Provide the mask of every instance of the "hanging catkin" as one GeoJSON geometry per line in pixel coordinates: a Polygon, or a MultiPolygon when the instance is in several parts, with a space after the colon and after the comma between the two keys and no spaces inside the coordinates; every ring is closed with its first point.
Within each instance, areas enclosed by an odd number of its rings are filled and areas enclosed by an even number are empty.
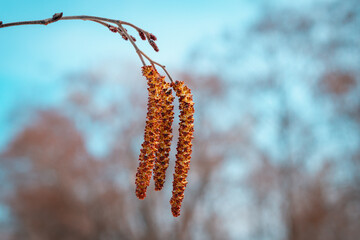
{"type": "Polygon", "coordinates": [[[166,171],[169,165],[169,155],[171,148],[171,143],[173,135],[172,134],[172,125],[174,117],[173,108],[174,110],[173,102],[174,98],[172,95],[172,91],[170,88],[170,84],[165,82],[164,77],[161,77],[162,81],[161,102],[161,121],[160,130],[159,147],[156,156],[155,161],[154,172],[155,190],[159,191],[162,189],[164,184],[166,175],[166,171]]]}
{"type": "Polygon", "coordinates": [[[151,66],[143,66],[142,71],[143,75],[146,77],[148,86],[148,94],[147,119],[144,134],[144,141],[142,145],[142,149],[140,150],[139,161],[139,165],[137,170],[135,184],[136,182],[136,196],[140,199],[144,199],[146,196],[147,187],[149,186],[151,178],[155,160],[155,155],[157,151],[159,146],[159,142],[161,119],[161,109],[160,105],[161,99],[161,83],[158,78],[158,74],[156,70],[151,66]]]}
{"type": "Polygon", "coordinates": [[[172,197],[170,201],[172,214],[176,217],[180,215],[180,210],[181,206],[184,196],[184,192],[187,184],[187,180],[186,180],[190,166],[190,162],[192,150],[192,143],[194,128],[194,104],[192,96],[191,91],[182,81],[176,81],[172,86],[176,93],[176,95],[179,99],[180,118],[179,129],[179,137],[177,146],[177,150],[174,176],[173,185],[172,197]]]}

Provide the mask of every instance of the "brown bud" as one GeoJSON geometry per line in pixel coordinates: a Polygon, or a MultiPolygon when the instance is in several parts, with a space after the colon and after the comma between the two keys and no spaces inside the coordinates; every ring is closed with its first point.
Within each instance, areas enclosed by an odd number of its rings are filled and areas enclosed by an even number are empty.
{"type": "MultiPolygon", "coordinates": [[[[123,39],[127,41],[128,39],[127,35],[126,35],[122,29],[118,27],[117,30],[122,37],[123,39]]],[[[126,32],[128,31],[124,28],[124,29],[126,32]]]]}
{"type": "Polygon", "coordinates": [[[151,45],[156,52],[160,51],[159,50],[158,46],[156,44],[153,40],[149,40],[150,45],[151,45]]]}
{"type": "Polygon", "coordinates": [[[143,31],[139,31],[139,35],[142,40],[146,40],[146,37],[144,32],[143,31]]]}
{"type": "Polygon", "coordinates": [[[151,33],[150,33],[149,37],[151,38],[149,39],[156,41],[157,39],[157,37],[151,33]]]}
{"type": "Polygon", "coordinates": [[[118,32],[118,28],[110,25],[109,28],[109,30],[115,33],[118,32]]]}
{"type": "Polygon", "coordinates": [[[61,19],[61,18],[63,15],[62,11],[61,13],[55,13],[52,17],[53,20],[56,21],[60,19],[61,19]]]}
{"type": "Polygon", "coordinates": [[[125,34],[121,34],[122,38],[127,41],[128,39],[128,38],[125,34]]]}

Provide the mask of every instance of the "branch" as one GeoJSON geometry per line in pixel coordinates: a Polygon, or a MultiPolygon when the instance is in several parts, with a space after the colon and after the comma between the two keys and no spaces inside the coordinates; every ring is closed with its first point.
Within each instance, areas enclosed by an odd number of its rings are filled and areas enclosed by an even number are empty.
{"type": "Polygon", "coordinates": [[[128,22],[123,21],[119,20],[99,17],[93,16],[82,15],[76,16],[63,16],[63,12],[59,13],[55,13],[51,18],[41,20],[29,21],[25,21],[9,23],[4,23],[0,20],[0,28],[24,25],[46,25],[62,20],[79,20],[90,21],[95,22],[102,25],[106,27],[111,31],[120,34],[124,40],[129,40],[133,46],[141,61],[144,66],[146,65],[144,60],[144,56],[156,70],[155,65],[156,65],[162,68],[169,78],[172,83],[173,81],[170,75],[167,71],[164,65],[162,65],[154,61],[150,58],[143,52],[139,49],[135,42],[136,40],[133,36],[129,34],[123,25],[126,25],[133,28],[138,31],[139,35],[142,40],[147,40],[150,45],[152,46],[155,51],[159,51],[159,50],[155,42],[157,39],[154,35],[128,22]]]}

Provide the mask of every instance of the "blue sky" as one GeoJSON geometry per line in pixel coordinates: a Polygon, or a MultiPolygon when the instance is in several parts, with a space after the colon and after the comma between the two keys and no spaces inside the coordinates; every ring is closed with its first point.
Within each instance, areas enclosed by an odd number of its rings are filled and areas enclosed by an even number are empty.
{"type": "MultiPolygon", "coordinates": [[[[220,4],[216,1],[158,1],[124,1],[102,1],[100,5],[98,1],[47,1],[5,1],[0,10],[0,17],[3,22],[34,19],[40,19],[49,17],[56,12],[64,12],[64,15],[94,15],[129,21],[151,32],[156,33],[161,52],[156,55],[156,59],[167,62],[167,65],[179,65],[182,61],[188,50],[198,40],[211,35],[219,33],[225,27],[233,23],[237,23],[251,14],[252,5],[244,1],[225,1],[220,4]]],[[[2,53],[12,58],[6,61],[16,58],[17,52],[21,53],[22,59],[27,62],[28,58],[38,63],[42,61],[48,62],[49,52],[56,53],[61,52],[76,53],[79,57],[73,57],[71,62],[66,56],[57,60],[56,65],[66,67],[64,61],[71,65],[76,64],[80,57],[83,64],[89,64],[84,59],[91,61],[100,57],[127,55],[127,59],[135,56],[131,48],[125,47],[125,43],[116,38],[100,26],[81,22],[64,22],[47,26],[23,26],[15,28],[1,29],[2,53]],[[89,47],[97,47],[88,52],[89,47]],[[15,44],[16,49],[8,47],[15,44]],[[99,42],[103,42],[102,46],[98,46],[99,42]],[[71,42],[68,36],[72,36],[71,42]]],[[[149,46],[144,46],[144,50],[150,50],[149,46]]],[[[6,65],[14,66],[13,61],[6,65]]]]}
{"type": "MultiPolygon", "coordinates": [[[[70,74],[88,70],[112,61],[116,63],[126,63],[141,67],[141,63],[131,45],[98,24],[80,21],[62,21],[45,26],[21,26],[0,29],[0,152],[24,122],[24,112],[31,111],[31,107],[46,107],[60,103],[65,91],[62,81],[70,74]]],[[[139,47],[155,60],[165,65],[171,73],[175,73],[185,66],[191,52],[197,45],[210,43],[212,38],[217,38],[225,31],[231,29],[243,29],[266,10],[266,6],[272,7],[290,5],[296,8],[301,6],[306,13],[305,5],[313,1],[307,0],[293,2],[282,0],[270,1],[262,0],[192,1],[188,0],[178,1],[92,1],[88,0],[74,1],[67,0],[57,1],[10,1],[0,0],[0,21],[8,22],[43,19],[51,17],[55,12],[63,12],[65,16],[74,15],[91,15],[124,20],[132,23],[155,34],[158,38],[159,53],[154,52],[146,43],[139,43],[139,47]]],[[[314,104],[306,91],[308,86],[299,85],[300,80],[290,74],[289,86],[294,80],[298,82],[288,89],[293,101],[311,122],[314,118],[326,121],[330,118],[321,111],[313,113],[321,108],[311,108],[314,104]]],[[[264,95],[260,102],[267,102],[269,107],[264,114],[271,117],[263,120],[269,122],[266,129],[258,132],[261,138],[256,140],[272,148],[271,142],[276,134],[271,121],[277,113],[272,107],[274,98],[270,95],[264,95]]],[[[320,139],[331,139],[322,147],[332,155],[339,151],[337,146],[342,149],[337,136],[328,137],[328,130],[320,127],[318,135],[325,135],[320,139]]],[[[254,61],[242,61],[244,68],[259,73],[259,56],[255,54],[254,61]]],[[[237,120],[236,112],[239,107],[234,104],[233,110],[227,106],[219,107],[227,113],[226,118],[237,120]]],[[[313,62],[305,62],[303,66],[298,64],[304,59],[293,61],[293,66],[301,68],[294,72],[299,72],[313,62]]],[[[343,139],[346,144],[356,143],[357,139],[343,139]]],[[[288,61],[292,56],[284,55],[283,62],[288,61]]],[[[206,72],[212,70],[206,67],[201,71],[206,72]]],[[[217,108],[213,115],[220,116],[217,108]]],[[[265,66],[272,67],[270,63],[264,62],[265,66]]],[[[248,56],[254,53],[246,49],[248,56]]],[[[316,0],[319,2],[332,0],[316,0]]],[[[233,68],[234,72],[239,68],[233,68]]]]}
{"type": "MultiPolygon", "coordinates": [[[[3,133],[0,138],[0,149],[2,149],[11,136],[21,120],[20,114],[31,106],[47,106],[57,103],[61,98],[61,80],[69,73],[91,68],[107,61],[127,62],[140,65],[140,61],[129,43],[97,24],[80,21],[64,21],[44,26],[20,26],[0,29],[0,131],[3,133]]],[[[50,17],[57,12],[63,12],[65,16],[74,15],[91,15],[119,19],[131,22],[155,34],[158,38],[157,43],[161,52],[155,53],[146,43],[139,43],[139,47],[155,60],[167,66],[169,71],[179,70],[184,63],[190,51],[196,44],[219,34],[229,26],[241,23],[244,24],[256,15],[256,4],[252,1],[242,1],[230,0],[221,2],[217,1],[113,1],[72,1],[68,0],[58,1],[1,1],[0,20],[5,23],[10,22],[42,19],[50,17]]]]}
{"type": "MultiPolygon", "coordinates": [[[[21,113],[29,109],[29,106],[47,106],[58,103],[64,93],[62,86],[62,80],[70,73],[91,69],[108,62],[125,63],[141,66],[141,63],[131,45],[98,24],[80,21],[62,21],[45,26],[19,26],[0,29],[0,131],[4,134],[0,135],[0,151],[21,122],[21,113]]],[[[171,73],[175,73],[185,66],[190,52],[200,44],[206,44],[228,29],[245,29],[247,25],[269,7],[283,6],[287,4],[295,7],[304,6],[312,1],[308,0],[292,3],[282,0],[269,2],[260,0],[192,1],[188,0],[180,1],[117,1],[113,0],[103,1],[72,1],[68,0],[58,1],[7,1],[1,0],[0,9],[0,21],[7,22],[43,19],[50,17],[57,12],[63,12],[65,16],[74,15],[92,15],[124,20],[130,22],[155,34],[158,38],[159,53],[154,52],[147,43],[139,43],[139,47],[153,59],[165,65],[171,73]]],[[[201,69],[206,72],[212,69],[201,69]]]]}

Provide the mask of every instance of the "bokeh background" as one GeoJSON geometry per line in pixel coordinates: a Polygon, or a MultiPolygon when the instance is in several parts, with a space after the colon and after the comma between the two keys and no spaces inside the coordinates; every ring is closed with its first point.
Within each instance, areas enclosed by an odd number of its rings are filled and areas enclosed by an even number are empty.
{"type": "MultiPolygon", "coordinates": [[[[141,75],[141,63],[131,45],[98,24],[80,21],[63,21],[44,26],[19,26],[0,29],[0,238],[5,240],[16,239],[210,239],[356,240],[360,235],[360,6],[358,0],[253,1],[249,0],[227,1],[63,1],[0,1],[0,21],[7,22],[48,18],[58,11],[68,15],[93,15],[129,21],[155,34],[158,38],[159,53],[155,53],[148,44],[138,41],[139,47],[155,60],[165,65],[175,79],[183,80],[192,88],[195,104],[195,135],[191,168],[180,218],[172,218],[170,204],[175,144],[164,190],[156,193],[150,186],[147,199],[141,201],[136,198],[134,180],[146,116],[146,81],[141,75]]],[[[177,136],[177,121],[174,125],[175,143],[177,136]]]]}

